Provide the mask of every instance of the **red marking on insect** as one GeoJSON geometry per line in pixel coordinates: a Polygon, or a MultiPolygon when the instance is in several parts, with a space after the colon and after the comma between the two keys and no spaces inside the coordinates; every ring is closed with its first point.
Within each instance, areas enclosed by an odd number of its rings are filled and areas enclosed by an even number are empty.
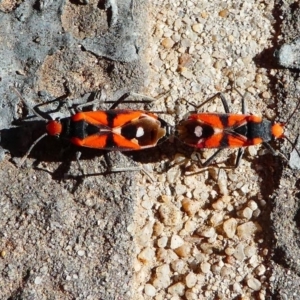
{"type": "Polygon", "coordinates": [[[70,117],[57,120],[53,120],[49,121],[46,127],[48,135],[50,135],[65,139],[78,146],[108,150],[126,151],[135,150],[139,150],[156,146],[159,140],[167,134],[166,128],[167,124],[155,115],[146,111],[126,110],[109,110],[107,111],[99,111],[79,112],[70,117]]]}
{"type": "Polygon", "coordinates": [[[202,113],[188,116],[187,120],[181,121],[178,126],[179,139],[189,145],[198,148],[229,148],[244,147],[270,141],[274,135],[273,132],[277,135],[278,131],[283,131],[283,127],[277,123],[276,126],[277,130],[273,129],[270,121],[258,118],[254,118],[250,115],[218,114],[200,114],[202,113]]]}
{"type": "MultiPolygon", "coordinates": [[[[33,148],[41,139],[47,135],[53,136],[70,141],[74,145],[82,147],[92,148],[105,150],[124,151],[140,150],[148,148],[154,147],[161,142],[171,134],[172,129],[168,123],[161,119],[155,114],[141,110],[116,109],[81,112],[78,112],[69,117],[53,120],[49,120],[46,125],[46,133],[39,137],[32,145],[18,165],[21,166],[33,148]]],[[[33,111],[38,115],[41,116],[37,111],[33,111]]]]}
{"type": "MultiPolygon", "coordinates": [[[[220,150],[226,148],[241,148],[255,145],[262,144],[274,154],[277,154],[275,150],[268,144],[272,139],[283,138],[287,138],[284,134],[284,128],[287,122],[285,123],[278,123],[272,124],[271,121],[263,119],[258,116],[245,114],[244,103],[244,99],[242,99],[243,103],[243,114],[233,114],[229,113],[229,109],[226,100],[222,94],[219,93],[204,102],[206,103],[220,96],[226,113],[194,113],[189,115],[187,119],[183,120],[177,125],[176,130],[178,139],[182,142],[197,149],[208,148],[215,148],[219,149],[215,154],[206,161],[203,165],[208,165],[220,150]]],[[[237,166],[242,155],[243,150],[240,150],[236,164],[237,166]]],[[[300,102],[299,103],[288,120],[292,117],[299,106],[300,102]]]]}

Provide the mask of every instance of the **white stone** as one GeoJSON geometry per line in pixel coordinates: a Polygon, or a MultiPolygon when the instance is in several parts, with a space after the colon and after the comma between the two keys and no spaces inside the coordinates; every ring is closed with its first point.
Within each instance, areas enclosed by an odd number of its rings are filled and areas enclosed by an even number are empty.
{"type": "Polygon", "coordinates": [[[247,283],[248,287],[255,291],[259,291],[261,288],[261,283],[258,279],[254,278],[251,278],[247,280],[247,283]]]}
{"type": "Polygon", "coordinates": [[[184,244],[184,240],[179,236],[175,234],[171,237],[170,247],[171,249],[175,249],[183,245],[184,244]]]}
{"type": "Polygon", "coordinates": [[[232,238],[236,235],[235,234],[237,227],[237,223],[236,219],[232,218],[231,218],[227,220],[223,223],[223,229],[226,234],[228,238],[232,238]]]}
{"type": "Polygon", "coordinates": [[[150,297],[154,297],[156,294],[156,290],[154,286],[150,284],[146,284],[145,287],[145,289],[144,290],[146,295],[150,297]]]}
{"type": "Polygon", "coordinates": [[[35,284],[38,285],[42,283],[42,277],[38,276],[37,276],[34,281],[35,284]]]}
{"type": "Polygon", "coordinates": [[[185,291],[185,285],[181,282],[179,282],[174,284],[168,288],[168,293],[171,293],[169,294],[174,295],[183,296],[185,291]]]}
{"type": "Polygon", "coordinates": [[[194,285],[195,287],[195,285],[197,281],[197,275],[192,272],[191,272],[186,276],[185,281],[188,288],[192,288],[194,285]]]}
{"type": "Polygon", "coordinates": [[[164,264],[156,268],[156,277],[153,282],[153,286],[158,289],[167,288],[170,284],[171,280],[170,279],[170,268],[168,264],[164,264]]]}

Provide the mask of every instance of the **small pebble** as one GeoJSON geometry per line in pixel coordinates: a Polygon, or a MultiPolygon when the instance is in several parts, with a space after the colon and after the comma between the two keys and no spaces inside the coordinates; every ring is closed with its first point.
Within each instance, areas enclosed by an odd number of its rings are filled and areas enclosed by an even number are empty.
{"type": "Polygon", "coordinates": [[[247,219],[251,219],[253,211],[248,207],[247,206],[244,210],[243,208],[242,216],[247,219]]]}
{"type": "Polygon", "coordinates": [[[255,272],[258,276],[260,276],[264,275],[266,271],[266,267],[264,265],[260,265],[256,267],[255,272]]]}
{"type": "Polygon", "coordinates": [[[188,198],[184,198],[181,203],[182,205],[183,210],[190,216],[193,216],[199,211],[200,207],[200,203],[199,201],[195,201],[188,198]]]}
{"type": "MultiPolygon", "coordinates": [[[[299,170],[300,168],[300,158],[297,150],[295,149],[290,153],[289,166],[290,168],[294,170],[299,170]]],[[[299,67],[300,69],[300,64],[299,67]]],[[[299,144],[298,142],[297,144],[299,144]]]]}
{"type": "Polygon", "coordinates": [[[192,232],[196,230],[198,225],[195,221],[189,220],[187,220],[184,226],[184,228],[188,233],[192,232]]]}
{"type": "Polygon", "coordinates": [[[187,79],[191,79],[193,78],[193,74],[192,71],[184,67],[182,67],[178,69],[179,73],[184,77],[187,79]]]}
{"type": "Polygon", "coordinates": [[[172,295],[176,295],[183,296],[185,291],[185,285],[181,282],[179,282],[174,284],[168,288],[168,293],[172,295]]]}
{"type": "Polygon", "coordinates": [[[255,291],[259,291],[261,288],[261,283],[258,279],[254,278],[251,278],[247,280],[247,283],[248,287],[255,291]]]}
{"type": "Polygon", "coordinates": [[[229,10],[228,9],[224,9],[220,11],[219,14],[220,17],[225,18],[229,15],[229,10]]]}
{"type": "Polygon", "coordinates": [[[150,297],[154,297],[156,294],[156,290],[154,286],[150,284],[146,284],[145,287],[145,289],[144,290],[146,295],[150,297]]]}
{"type": "Polygon", "coordinates": [[[259,217],[260,213],[261,215],[261,210],[259,209],[255,209],[257,210],[253,211],[253,217],[255,218],[259,217]]]}
{"type": "Polygon", "coordinates": [[[171,249],[175,249],[183,245],[184,244],[184,240],[179,236],[175,234],[171,237],[170,247],[171,249]]]}
{"type": "Polygon", "coordinates": [[[164,229],[164,225],[158,221],[156,221],[153,227],[153,233],[156,237],[157,236],[161,235],[164,229]]]}
{"type": "Polygon", "coordinates": [[[251,256],[249,260],[249,264],[255,268],[257,267],[259,262],[258,257],[257,255],[252,255],[254,256],[251,256]]]}
{"type": "MultiPolygon", "coordinates": [[[[179,168],[174,168],[176,167],[169,169],[167,172],[167,179],[168,183],[172,184],[173,183],[177,180],[180,175],[179,168]]],[[[182,160],[182,157],[178,157],[177,156],[178,160],[182,160]]]]}
{"type": "Polygon", "coordinates": [[[262,97],[265,99],[270,99],[271,97],[270,93],[267,91],[266,91],[262,93],[262,97]]]}
{"type": "Polygon", "coordinates": [[[214,252],[213,249],[213,245],[209,243],[201,243],[200,247],[205,254],[209,254],[208,255],[213,253],[214,252]]]}
{"type": "Polygon", "coordinates": [[[190,244],[186,243],[183,244],[183,245],[175,249],[174,250],[175,253],[180,257],[189,257],[191,254],[191,248],[192,248],[190,244]]]}
{"type": "Polygon", "coordinates": [[[156,268],[156,272],[155,273],[156,277],[153,281],[153,286],[158,289],[167,288],[170,284],[171,281],[170,276],[170,268],[168,264],[164,264],[156,268]]]}
{"type": "Polygon", "coordinates": [[[182,67],[187,67],[191,66],[192,62],[192,59],[191,55],[187,53],[183,53],[179,58],[179,66],[182,67]]]}
{"type": "Polygon", "coordinates": [[[223,220],[224,216],[222,212],[215,212],[217,213],[212,213],[212,215],[210,219],[210,222],[213,227],[215,227],[221,224],[223,220]]]}
{"type": "Polygon", "coordinates": [[[233,285],[233,291],[237,293],[242,293],[242,289],[240,284],[237,282],[236,281],[233,285]]]}
{"type": "Polygon", "coordinates": [[[241,243],[239,244],[238,244],[233,255],[237,260],[241,262],[245,259],[244,247],[241,243]]]}
{"type": "Polygon", "coordinates": [[[147,246],[150,239],[152,235],[153,231],[153,225],[154,221],[148,221],[145,225],[139,232],[137,237],[137,241],[139,245],[145,247],[147,246]]]}
{"type": "Polygon", "coordinates": [[[141,202],[141,206],[146,209],[149,210],[152,208],[153,204],[153,202],[149,199],[147,199],[141,202]]]}
{"type": "Polygon", "coordinates": [[[247,246],[244,251],[246,256],[249,257],[251,257],[256,254],[256,248],[253,246],[247,246]]]}
{"type": "Polygon", "coordinates": [[[249,185],[248,184],[244,184],[240,189],[240,191],[242,195],[246,195],[249,191],[249,185]]]}
{"type": "Polygon", "coordinates": [[[171,262],[171,266],[174,272],[176,272],[180,274],[184,274],[187,271],[188,267],[187,263],[183,260],[182,259],[178,259],[171,262]]]}
{"type": "Polygon", "coordinates": [[[171,203],[163,203],[159,208],[159,214],[162,220],[162,223],[168,226],[171,226],[179,224],[182,222],[182,214],[180,210],[174,205],[171,203]]]}
{"type": "Polygon", "coordinates": [[[169,263],[176,259],[178,259],[178,257],[174,251],[170,249],[158,248],[156,251],[156,258],[157,260],[165,263],[169,263]]]}
{"type": "Polygon", "coordinates": [[[299,56],[300,50],[300,40],[299,38],[295,40],[290,44],[286,44],[282,45],[280,49],[275,53],[275,57],[277,58],[279,64],[284,67],[289,68],[293,68],[300,69],[300,54],[299,56]]]}
{"type": "Polygon", "coordinates": [[[181,19],[176,19],[174,23],[174,27],[175,31],[177,31],[181,28],[182,24],[182,23],[181,19]]]}
{"type": "Polygon", "coordinates": [[[238,237],[242,238],[243,239],[247,239],[249,238],[258,231],[261,231],[261,227],[257,223],[251,222],[247,222],[243,224],[238,226],[237,229],[237,233],[238,237]]]}
{"type": "Polygon", "coordinates": [[[200,267],[202,272],[206,274],[207,273],[210,271],[211,266],[212,265],[207,262],[202,262],[204,263],[201,263],[200,267]]]}
{"type": "Polygon", "coordinates": [[[185,185],[177,183],[175,187],[175,192],[177,196],[185,194],[187,191],[187,187],[185,185]]]}
{"type": "Polygon", "coordinates": [[[233,273],[233,271],[231,267],[228,266],[230,265],[227,265],[223,266],[220,273],[221,277],[230,277],[233,273]]]}
{"type": "Polygon", "coordinates": [[[212,266],[211,270],[214,275],[219,275],[221,271],[221,269],[222,267],[217,264],[216,264],[212,265],[212,266]]]}
{"type": "Polygon", "coordinates": [[[258,207],[257,203],[255,201],[251,200],[247,203],[247,206],[253,211],[255,211],[258,207]]]}
{"type": "Polygon", "coordinates": [[[225,261],[227,264],[234,265],[236,264],[236,258],[232,256],[227,256],[225,259],[225,261]]]}
{"type": "Polygon", "coordinates": [[[235,250],[235,248],[231,247],[227,247],[225,250],[226,255],[230,256],[234,254],[235,250]]]}
{"type": "Polygon", "coordinates": [[[186,276],[185,281],[188,288],[192,288],[194,285],[195,287],[195,285],[197,281],[197,275],[192,272],[191,272],[186,276]]]}
{"type": "Polygon", "coordinates": [[[155,252],[153,248],[149,247],[146,248],[142,251],[139,253],[138,258],[140,261],[146,265],[150,264],[154,259],[155,257],[155,252]]]}
{"type": "Polygon", "coordinates": [[[201,11],[201,16],[202,18],[207,19],[209,15],[207,12],[203,11],[202,13],[201,11]]]}
{"type": "Polygon", "coordinates": [[[228,238],[233,238],[235,235],[237,227],[237,223],[236,219],[232,218],[231,218],[227,220],[223,223],[223,229],[226,234],[228,238]]]}
{"type": "Polygon", "coordinates": [[[159,240],[158,238],[157,244],[159,248],[165,248],[167,244],[168,240],[169,239],[165,236],[161,237],[159,240]]]}
{"type": "Polygon", "coordinates": [[[182,47],[184,48],[188,48],[192,46],[191,40],[189,39],[182,39],[180,42],[182,47]]]}
{"type": "Polygon", "coordinates": [[[200,232],[201,236],[203,236],[209,238],[216,236],[216,233],[215,228],[211,227],[210,227],[208,228],[207,228],[202,231],[201,230],[201,234],[200,232]]]}
{"type": "Polygon", "coordinates": [[[164,38],[161,43],[164,48],[169,49],[173,47],[175,43],[174,42],[171,38],[167,37],[169,38],[164,38]]]}
{"type": "Polygon", "coordinates": [[[38,285],[42,283],[42,278],[38,276],[37,276],[34,281],[35,284],[38,285]]]}
{"type": "Polygon", "coordinates": [[[251,146],[247,147],[247,152],[248,152],[250,156],[254,157],[257,156],[257,146],[251,146]]]}
{"type": "Polygon", "coordinates": [[[212,204],[213,209],[218,210],[222,210],[224,207],[224,202],[220,199],[218,200],[212,204]]]}
{"type": "Polygon", "coordinates": [[[219,171],[218,178],[218,184],[220,191],[221,194],[224,195],[228,195],[228,190],[227,186],[228,182],[227,179],[227,175],[224,169],[220,169],[219,171]]]}
{"type": "Polygon", "coordinates": [[[195,23],[197,24],[193,24],[192,27],[193,31],[197,33],[200,33],[203,29],[203,24],[199,23],[195,23]]]}
{"type": "Polygon", "coordinates": [[[194,290],[190,289],[188,290],[187,290],[185,294],[185,298],[188,300],[199,300],[199,298],[197,294],[192,291],[194,290]]]}

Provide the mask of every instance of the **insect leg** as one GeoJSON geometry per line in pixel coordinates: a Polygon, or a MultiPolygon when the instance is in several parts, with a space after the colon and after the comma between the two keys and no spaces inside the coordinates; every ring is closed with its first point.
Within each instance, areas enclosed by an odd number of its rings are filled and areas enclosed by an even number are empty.
{"type": "Polygon", "coordinates": [[[226,113],[230,113],[229,107],[227,101],[225,97],[221,92],[217,93],[203,102],[199,105],[196,105],[186,100],[185,101],[196,108],[196,111],[198,111],[202,106],[211,101],[212,101],[218,97],[221,99],[225,112],[226,113]]]}
{"type": "Polygon", "coordinates": [[[94,106],[95,103],[100,104],[105,102],[106,98],[106,94],[104,89],[102,89],[98,91],[94,94],[94,99],[91,101],[81,104],[75,105],[73,108],[72,114],[74,114],[74,111],[77,112],[83,111],[82,110],[82,108],[88,106],[94,106]]]}
{"type": "MultiPolygon", "coordinates": [[[[142,98],[142,103],[150,103],[154,101],[159,100],[154,98],[140,94],[132,92],[128,92],[123,95],[116,101],[113,104],[110,108],[110,109],[114,109],[120,104],[124,102],[130,103],[132,101],[125,101],[126,99],[130,97],[137,98],[142,98]]],[[[136,102],[138,101],[133,101],[136,102]]]]}
{"type": "Polygon", "coordinates": [[[51,113],[60,111],[61,109],[65,104],[65,102],[60,100],[64,100],[70,95],[70,91],[67,83],[65,81],[63,84],[65,90],[65,94],[53,100],[38,104],[33,107],[30,107],[20,93],[15,87],[11,87],[11,88],[17,95],[31,112],[38,117],[43,119],[46,120],[52,120],[52,119],[49,114],[51,113]],[[46,113],[40,110],[40,107],[50,104],[55,102],[59,102],[57,108],[51,111],[46,113]]]}
{"type": "Polygon", "coordinates": [[[236,87],[235,90],[241,97],[242,105],[242,114],[247,114],[247,107],[245,98],[246,92],[244,95],[242,94],[241,93],[236,87]]]}
{"type": "Polygon", "coordinates": [[[281,157],[285,160],[288,161],[287,157],[280,152],[275,150],[269,143],[265,142],[263,142],[262,145],[268,150],[272,153],[272,155],[276,156],[280,156],[281,157]]]}
{"type": "MultiPolygon", "coordinates": [[[[159,100],[154,98],[140,94],[139,94],[132,92],[128,92],[121,96],[118,100],[113,102],[112,106],[108,109],[111,110],[117,108],[118,105],[124,102],[129,103],[134,103],[139,102],[146,103],[150,103],[154,101],[159,100]],[[130,98],[128,97],[141,98],[142,98],[142,101],[132,101],[134,100],[127,101],[126,99],[130,98]]],[[[77,112],[81,111],[83,107],[93,105],[97,103],[97,104],[101,103],[100,104],[105,102],[109,103],[112,101],[106,101],[107,96],[104,90],[102,89],[95,93],[94,100],[81,104],[74,106],[74,110],[77,112]]]]}
{"type": "Polygon", "coordinates": [[[226,113],[230,113],[229,107],[227,101],[225,97],[222,93],[219,93],[220,98],[222,102],[225,112],[226,113]]]}
{"type": "Polygon", "coordinates": [[[235,164],[234,168],[237,168],[239,166],[243,156],[244,152],[244,148],[239,148],[235,164]]]}
{"type": "Polygon", "coordinates": [[[111,163],[110,159],[107,152],[106,154],[105,152],[104,156],[107,166],[107,173],[123,172],[132,171],[140,171],[142,172],[149,178],[150,182],[154,182],[154,180],[153,178],[144,168],[132,166],[133,167],[114,167],[111,163]]]}
{"type": "MultiPolygon", "coordinates": [[[[196,152],[194,153],[196,154],[199,164],[200,162],[201,167],[205,167],[209,166],[216,157],[220,154],[223,149],[218,149],[213,155],[209,157],[206,161],[202,162],[201,161],[198,154],[200,153],[196,152]]],[[[239,165],[241,161],[242,157],[244,153],[244,148],[240,148],[238,151],[238,152],[235,164],[233,167],[233,168],[237,168],[239,165]]]]}
{"type": "Polygon", "coordinates": [[[213,155],[209,157],[206,161],[202,162],[201,161],[199,157],[199,152],[194,152],[197,157],[198,161],[199,164],[200,162],[201,167],[205,167],[209,166],[216,157],[220,154],[223,149],[218,149],[213,155]]]}
{"type": "Polygon", "coordinates": [[[82,174],[83,178],[85,175],[85,173],[82,166],[80,162],[80,158],[82,153],[79,151],[77,151],[76,154],[76,159],[79,169],[82,174]]]}

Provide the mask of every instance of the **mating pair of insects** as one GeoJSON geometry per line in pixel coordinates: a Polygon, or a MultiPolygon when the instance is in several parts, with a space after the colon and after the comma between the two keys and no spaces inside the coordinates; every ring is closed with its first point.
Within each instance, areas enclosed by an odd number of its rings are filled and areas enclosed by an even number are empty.
{"type": "MultiPolygon", "coordinates": [[[[21,166],[33,148],[44,136],[48,135],[67,140],[77,146],[113,151],[134,151],[154,147],[173,135],[182,142],[197,149],[210,148],[217,148],[216,152],[201,165],[207,167],[224,148],[239,148],[235,166],[237,167],[242,157],[245,147],[253,145],[262,144],[275,155],[279,154],[267,143],[274,138],[284,138],[284,123],[273,123],[258,116],[246,114],[245,100],[242,96],[242,114],[231,114],[228,104],[223,94],[218,93],[204,102],[196,109],[219,96],[224,107],[225,113],[191,113],[183,120],[173,127],[155,114],[147,111],[140,110],[116,109],[119,104],[131,94],[129,93],[115,102],[109,110],[88,111],[84,112],[78,109],[69,117],[54,120],[49,116],[46,126],[46,132],[34,142],[21,161],[21,166]]],[[[299,106],[298,104],[288,120],[292,117],[299,106]]],[[[34,109],[35,115],[42,116],[34,109]]]]}

